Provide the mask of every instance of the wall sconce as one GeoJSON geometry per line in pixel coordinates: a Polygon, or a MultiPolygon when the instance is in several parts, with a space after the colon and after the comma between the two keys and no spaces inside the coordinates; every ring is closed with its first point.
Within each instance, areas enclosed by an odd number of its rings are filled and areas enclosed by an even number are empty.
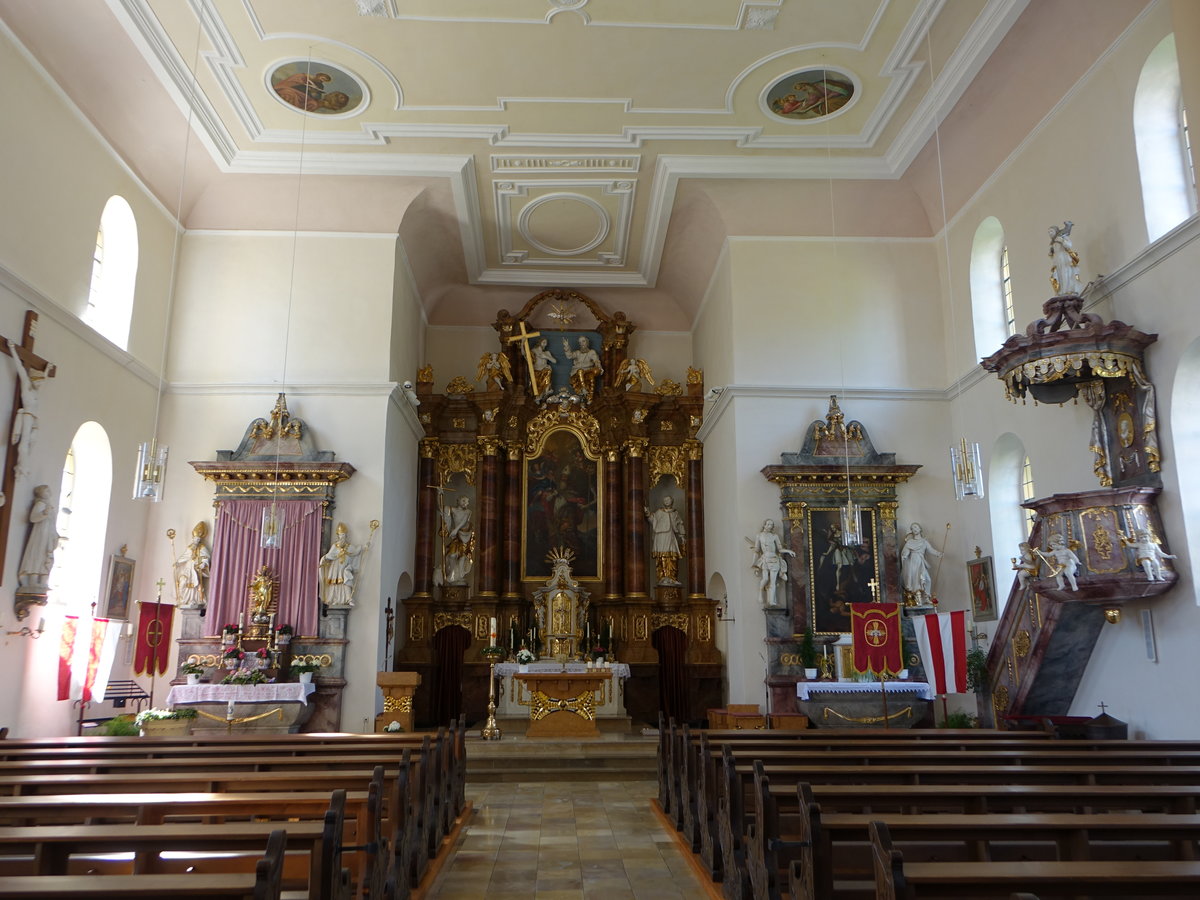
{"type": "Polygon", "coordinates": [[[732,616],[727,616],[728,608],[728,595],[726,592],[717,603],[715,607],[716,621],[731,622],[735,621],[732,616]]]}
{"type": "Polygon", "coordinates": [[[28,626],[24,626],[19,630],[6,632],[10,636],[20,636],[29,637],[36,640],[42,636],[45,630],[45,621],[43,617],[39,622],[37,629],[33,629],[28,626]]]}

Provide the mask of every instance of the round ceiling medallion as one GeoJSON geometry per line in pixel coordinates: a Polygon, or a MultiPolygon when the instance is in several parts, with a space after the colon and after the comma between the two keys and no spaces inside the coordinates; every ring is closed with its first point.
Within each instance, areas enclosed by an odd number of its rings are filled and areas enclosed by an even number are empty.
{"type": "Polygon", "coordinates": [[[827,68],[810,68],[794,72],[778,80],[765,93],[762,98],[764,107],[775,116],[790,121],[819,119],[835,114],[849,104],[854,98],[857,91],[854,79],[846,73],[827,68]]]}
{"type": "Polygon", "coordinates": [[[367,89],[360,80],[339,66],[321,60],[294,59],[281,62],[268,69],[266,81],[268,89],[276,99],[297,110],[321,116],[344,116],[360,112],[369,99],[367,89]]]}
{"type": "Polygon", "coordinates": [[[571,193],[553,193],[536,198],[524,206],[518,220],[518,231],[528,243],[545,253],[556,256],[572,256],[588,252],[598,246],[608,235],[611,225],[608,214],[600,204],[587,196],[571,193]]]}

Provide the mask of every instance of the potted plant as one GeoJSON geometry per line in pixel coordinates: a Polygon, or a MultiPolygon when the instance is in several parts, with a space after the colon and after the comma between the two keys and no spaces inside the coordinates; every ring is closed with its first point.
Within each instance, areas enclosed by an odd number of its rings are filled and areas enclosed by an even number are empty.
{"type": "Polygon", "coordinates": [[[233,623],[228,623],[223,626],[221,635],[223,643],[228,644],[233,643],[240,631],[239,625],[233,623]]]}
{"type": "Polygon", "coordinates": [[[518,671],[522,673],[528,672],[528,665],[537,659],[531,650],[523,646],[517,651],[516,658],[518,665],[518,671]]]}
{"type": "Polygon", "coordinates": [[[989,675],[987,665],[987,654],[978,644],[974,644],[967,654],[967,686],[969,690],[977,694],[982,693],[988,687],[989,675]]]}
{"type": "Polygon", "coordinates": [[[192,685],[198,684],[200,677],[204,672],[204,667],[197,662],[190,660],[182,665],[180,669],[181,673],[186,676],[187,684],[192,685]]]}
{"type": "Polygon", "coordinates": [[[225,668],[230,670],[237,669],[245,655],[236,645],[230,645],[224,650],[223,655],[224,664],[225,668]]]}
{"type": "Polygon", "coordinates": [[[276,644],[281,647],[288,646],[295,631],[292,626],[285,624],[280,626],[276,630],[276,644]]]}
{"type": "Polygon", "coordinates": [[[108,720],[98,729],[98,733],[105,736],[118,737],[131,737],[140,735],[140,729],[135,725],[133,716],[127,715],[121,715],[108,720]]]}
{"type": "Polygon", "coordinates": [[[264,646],[255,651],[253,661],[256,668],[268,668],[270,655],[269,650],[264,646]]]}
{"type": "Polygon", "coordinates": [[[291,671],[298,676],[298,680],[302,683],[311,683],[314,673],[320,670],[321,664],[317,662],[305,661],[305,658],[298,658],[291,663],[291,671]]]}
{"type": "Polygon", "coordinates": [[[815,637],[810,625],[805,630],[800,647],[800,656],[806,680],[815,681],[818,677],[818,659],[815,644],[815,637]]]}
{"type": "Polygon", "coordinates": [[[505,658],[506,652],[503,647],[493,645],[484,648],[480,651],[480,655],[486,660],[493,662],[500,662],[505,658]]]}
{"type": "Polygon", "coordinates": [[[186,735],[190,733],[192,722],[198,715],[195,709],[186,707],[178,709],[162,709],[150,708],[142,711],[136,716],[134,723],[142,736],[173,736],[186,735]]]}
{"type": "Polygon", "coordinates": [[[590,652],[590,658],[595,663],[601,662],[605,659],[607,654],[605,648],[600,644],[596,644],[590,652]]]}

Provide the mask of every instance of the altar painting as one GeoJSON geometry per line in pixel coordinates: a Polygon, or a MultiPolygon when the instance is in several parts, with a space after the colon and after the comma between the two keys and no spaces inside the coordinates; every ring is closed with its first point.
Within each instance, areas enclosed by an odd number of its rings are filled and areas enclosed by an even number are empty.
{"type": "Polygon", "coordinates": [[[600,461],[587,456],[578,436],[568,429],[559,429],[548,434],[538,456],[525,459],[524,479],[523,540],[522,578],[548,578],[552,571],[546,557],[551,550],[560,547],[573,551],[572,574],[577,578],[599,578],[600,552],[600,461]]]}
{"type": "Polygon", "coordinates": [[[812,604],[811,619],[815,633],[851,633],[850,603],[871,602],[876,599],[871,586],[880,584],[875,547],[876,522],[874,509],[864,508],[861,512],[862,545],[847,545],[842,540],[840,522],[840,508],[810,508],[806,511],[812,604]]]}

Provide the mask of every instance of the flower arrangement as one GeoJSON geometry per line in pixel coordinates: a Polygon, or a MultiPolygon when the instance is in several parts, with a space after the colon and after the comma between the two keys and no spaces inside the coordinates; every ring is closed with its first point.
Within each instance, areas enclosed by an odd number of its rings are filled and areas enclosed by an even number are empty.
{"type": "Polygon", "coordinates": [[[271,680],[260,670],[238,669],[222,679],[221,684],[232,685],[252,685],[266,683],[271,680]]]}
{"type": "Polygon", "coordinates": [[[276,628],[276,633],[279,635],[285,635],[289,636],[293,635],[294,631],[292,625],[284,624],[276,628]]]}
{"type": "Polygon", "coordinates": [[[393,733],[404,731],[402,727],[398,721],[392,721],[384,728],[384,732],[393,733]]]}
{"type": "Polygon", "coordinates": [[[310,673],[319,671],[322,667],[319,662],[310,662],[306,661],[302,658],[297,658],[291,664],[291,671],[298,674],[308,672],[310,673]]]}
{"type": "Polygon", "coordinates": [[[234,623],[228,623],[223,626],[222,631],[222,635],[236,636],[240,631],[240,627],[234,623]]]}
{"type": "Polygon", "coordinates": [[[197,662],[189,661],[183,664],[180,668],[180,672],[185,675],[202,675],[206,669],[197,662]]]}
{"type": "Polygon", "coordinates": [[[268,649],[264,646],[255,651],[255,655],[259,658],[265,660],[269,657],[269,653],[268,649]]]}
{"type": "Polygon", "coordinates": [[[602,661],[606,656],[606,652],[603,646],[599,644],[596,644],[589,653],[593,661],[602,661]]]}
{"type": "Polygon", "coordinates": [[[519,664],[526,665],[535,661],[536,658],[532,651],[522,646],[516,653],[516,659],[519,664]]]}
{"type": "Polygon", "coordinates": [[[134,720],[134,725],[140,728],[148,721],[155,720],[188,719],[193,719],[197,717],[197,712],[194,708],[185,707],[177,709],[165,709],[151,708],[140,711],[134,720]]]}
{"type": "Polygon", "coordinates": [[[226,660],[230,660],[234,659],[239,660],[244,659],[245,654],[236,645],[229,645],[223,652],[223,656],[226,660]]]}

